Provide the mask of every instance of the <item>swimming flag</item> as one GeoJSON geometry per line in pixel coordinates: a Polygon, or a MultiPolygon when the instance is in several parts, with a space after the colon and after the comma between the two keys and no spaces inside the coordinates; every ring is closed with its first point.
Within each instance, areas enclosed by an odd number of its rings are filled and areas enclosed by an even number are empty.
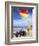
{"type": "Polygon", "coordinates": [[[20,9],[20,16],[24,17],[29,18],[28,13],[28,9],[20,9]]]}

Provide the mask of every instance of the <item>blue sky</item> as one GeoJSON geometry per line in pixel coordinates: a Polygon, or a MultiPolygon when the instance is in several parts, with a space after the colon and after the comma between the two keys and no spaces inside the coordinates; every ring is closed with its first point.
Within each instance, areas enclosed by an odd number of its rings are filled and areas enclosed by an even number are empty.
{"type": "Polygon", "coordinates": [[[11,11],[13,23],[14,26],[25,26],[26,25],[27,27],[28,21],[29,21],[32,26],[32,8],[21,8],[24,9],[28,9],[28,14],[30,17],[30,19],[29,20],[24,17],[21,17],[19,13],[20,13],[19,9],[22,7],[18,8],[20,7],[12,7],[12,11],[11,11]],[[23,19],[24,18],[26,19],[23,19]]]}

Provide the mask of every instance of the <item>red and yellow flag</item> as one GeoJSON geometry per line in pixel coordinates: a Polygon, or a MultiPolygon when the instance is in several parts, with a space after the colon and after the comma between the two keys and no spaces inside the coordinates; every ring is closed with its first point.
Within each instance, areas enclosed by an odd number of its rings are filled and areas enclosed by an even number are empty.
{"type": "Polygon", "coordinates": [[[20,9],[20,16],[23,16],[27,17],[28,15],[28,10],[24,9],[20,9]]]}
{"type": "Polygon", "coordinates": [[[28,14],[28,9],[20,9],[20,16],[25,17],[29,19],[30,18],[28,14]]]}

